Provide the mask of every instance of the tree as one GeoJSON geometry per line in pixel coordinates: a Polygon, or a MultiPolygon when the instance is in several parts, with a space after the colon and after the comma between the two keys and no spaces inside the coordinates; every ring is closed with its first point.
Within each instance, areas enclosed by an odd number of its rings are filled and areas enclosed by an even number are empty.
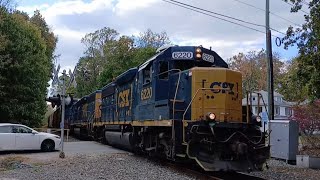
{"type": "Polygon", "coordinates": [[[153,32],[151,29],[149,29],[145,32],[141,33],[140,34],[137,38],[136,45],[141,48],[149,48],[147,47],[157,48],[162,47],[160,46],[171,44],[171,42],[166,32],[164,31],[160,33],[153,32]]]}
{"type": "Polygon", "coordinates": [[[46,110],[45,96],[47,89],[47,82],[50,80],[48,74],[50,74],[51,62],[46,53],[48,49],[46,42],[46,40],[42,37],[40,28],[26,19],[26,17],[19,12],[9,12],[1,9],[0,14],[1,19],[0,24],[0,35],[1,39],[0,58],[1,56],[0,69],[1,74],[0,85],[0,122],[16,122],[25,124],[31,126],[40,126],[46,110]]]}
{"type": "Polygon", "coordinates": [[[297,102],[301,102],[306,100],[307,98],[307,92],[308,92],[306,84],[303,83],[300,79],[297,72],[299,71],[299,62],[297,58],[295,58],[289,62],[288,63],[287,69],[285,73],[283,75],[279,82],[279,86],[278,90],[280,94],[284,95],[284,98],[289,101],[297,102]]]}
{"type": "Polygon", "coordinates": [[[165,32],[159,33],[152,32],[149,28],[145,33],[140,33],[139,37],[131,36],[123,36],[119,37],[119,34],[116,30],[106,27],[91,33],[87,34],[82,40],[86,47],[85,56],[80,59],[76,67],[76,83],[77,81],[76,96],[79,97],[89,94],[95,90],[102,87],[113,80],[116,77],[125,71],[142,63],[155,54],[157,48],[170,42],[169,38],[165,32]]]}
{"type": "Polygon", "coordinates": [[[16,4],[15,4],[14,0],[0,0],[0,8],[3,8],[7,10],[8,11],[12,12],[15,8],[16,4]]]}
{"type": "MultiPolygon", "coordinates": [[[[231,69],[236,70],[242,73],[243,85],[243,95],[245,96],[247,92],[258,90],[267,90],[267,62],[265,58],[266,53],[264,49],[260,51],[252,51],[247,54],[241,53],[229,59],[229,64],[231,69]]],[[[275,90],[279,90],[279,84],[281,81],[281,79],[284,74],[283,70],[284,64],[280,59],[279,54],[273,53],[274,71],[274,76],[275,90]]]]}
{"type": "Polygon", "coordinates": [[[316,156],[320,156],[319,152],[320,144],[320,137],[318,136],[314,136],[313,133],[318,132],[319,132],[320,128],[320,103],[319,99],[307,104],[298,105],[293,108],[294,112],[293,120],[296,120],[299,124],[300,131],[302,134],[301,138],[302,150],[301,154],[306,154],[316,156]]]}
{"type": "Polygon", "coordinates": [[[118,39],[120,40],[110,42],[106,44],[104,51],[108,61],[105,65],[102,73],[100,79],[100,86],[102,86],[109,82],[114,78],[119,75],[126,70],[136,65],[136,63],[133,63],[133,55],[135,50],[134,47],[134,40],[131,38],[127,36],[123,36],[118,39]]]}
{"type": "Polygon", "coordinates": [[[90,69],[91,67],[92,58],[88,57],[81,57],[77,65],[76,66],[76,77],[77,86],[75,92],[75,97],[82,97],[89,94],[95,90],[96,88],[97,90],[97,86],[93,80],[92,74],[90,69]]]}
{"type": "MultiPolygon", "coordinates": [[[[108,58],[105,54],[106,53],[105,48],[106,44],[114,42],[118,36],[119,33],[115,30],[108,27],[103,28],[94,32],[86,34],[82,39],[81,42],[85,45],[86,49],[84,53],[86,55],[80,58],[78,63],[76,67],[76,75],[77,73],[76,80],[77,84],[76,95],[77,97],[81,97],[90,93],[99,87],[99,83],[98,81],[99,77],[103,70],[103,67],[107,64],[108,58]]],[[[110,49],[110,53],[112,53],[112,49],[110,49]]]]}
{"type": "MultiPolygon", "coordinates": [[[[296,45],[299,50],[299,55],[297,58],[298,64],[296,74],[299,79],[300,79],[301,83],[306,84],[308,96],[311,99],[316,99],[320,98],[320,45],[319,41],[320,37],[320,0],[312,0],[308,3],[308,7],[310,11],[310,14],[305,14],[305,23],[300,27],[294,28],[291,26],[288,28],[286,37],[284,37],[285,47],[286,49],[290,46],[296,45]]],[[[302,7],[306,2],[302,0],[290,0],[294,5],[290,11],[294,13],[300,11],[302,7]]]]}
{"type": "Polygon", "coordinates": [[[45,20],[42,15],[41,15],[39,10],[37,10],[33,13],[35,14],[30,18],[30,22],[35,25],[40,29],[42,38],[45,40],[46,44],[46,54],[51,63],[54,57],[54,53],[58,39],[51,30],[45,20]]]}

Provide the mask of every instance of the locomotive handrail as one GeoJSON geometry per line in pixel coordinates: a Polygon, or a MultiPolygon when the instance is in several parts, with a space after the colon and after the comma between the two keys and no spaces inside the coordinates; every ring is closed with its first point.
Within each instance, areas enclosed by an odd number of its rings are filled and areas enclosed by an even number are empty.
{"type": "Polygon", "coordinates": [[[230,88],[199,88],[196,92],[194,96],[192,98],[185,111],[183,115],[182,124],[183,128],[182,126],[183,132],[183,143],[188,143],[185,140],[185,131],[184,122],[186,122],[185,117],[186,114],[192,103],[200,90],[203,90],[201,91],[206,90],[204,91],[209,90],[230,90],[230,88]]]}
{"type": "MultiPolygon", "coordinates": [[[[180,82],[181,76],[181,72],[183,72],[179,69],[170,69],[170,70],[160,73],[154,76],[156,77],[166,73],[169,73],[171,71],[178,71],[179,75],[178,77],[178,81],[176,87],[174,99],[173,104],[173,110],[172,125],[172,140],[173,144],[172,157],[173,159],[175,148],[174,150],[175,146],[175,131],[174,127],[175,111],[175,105],[177,93],[180,82]]],[[[169,76],[168,77],[169,79],[169,76]]]]}
{"type": "Polygon", "coordinates": [[[170,70],[160,73],[159,73],[156,75],[154,76],[156,77],[169,72],[172,71],[176,71],[181,72],[181,70],[179,69],[170,69],[170,70]]]}

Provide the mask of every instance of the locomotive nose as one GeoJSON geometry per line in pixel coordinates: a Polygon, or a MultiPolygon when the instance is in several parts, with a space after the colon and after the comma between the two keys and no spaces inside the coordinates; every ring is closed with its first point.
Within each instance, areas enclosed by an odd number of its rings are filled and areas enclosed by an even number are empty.
{"type": "Polygon", "coordinates": [[[242,76],[240,72],[236,72],[228,69],[222,68],[213,68],[197,67],[191,69],[192,79],[192,88],[191,93],[192,101],[191,106],[192,114],[191,120],[212,120],[224,122],[242,122],[242,99],[241,78],[242,76]],[[210,119],[210,114],[212,114],[210,119]]]}

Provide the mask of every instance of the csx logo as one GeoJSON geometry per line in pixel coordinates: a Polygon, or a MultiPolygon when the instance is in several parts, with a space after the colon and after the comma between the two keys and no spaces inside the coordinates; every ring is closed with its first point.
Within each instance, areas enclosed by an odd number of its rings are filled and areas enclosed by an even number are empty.
{"type": "Polygon", "coordinates": [[[143,100],[150,99],[152,96],[152,89],[153,88],[149,87],[144,89],[141,91],[141,100],[143,100]]]}
{"type": "Polygon", "coordinates": [[[234,86],[234,84],[233,83],[225,82],[213,82],[210,87],[211,89],[212,87],[212,92],[215,93],[227,93],[233,95],[235,94],[233,90],[234,86]]]}
{"type": "Polygon", "coordinates": [[[129,89],[119,92],[118,99],[118,106],[122,108],[122,107],[126,107],[129,106],[129,97],[130,89],[129,89]]]}

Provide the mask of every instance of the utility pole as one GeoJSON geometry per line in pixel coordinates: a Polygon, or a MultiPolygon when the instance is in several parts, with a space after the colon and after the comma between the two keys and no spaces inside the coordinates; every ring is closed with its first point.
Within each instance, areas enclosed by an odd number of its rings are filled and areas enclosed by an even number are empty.
{"type": "MultiPolygon", "coordinates": [[[[269,15],[270,13],[269,0],[266,0],[266,51],[267,65],[268,79],[267,77],[268,91],[268,108],[269,120],[273,120],[274,118],[274,100],[273,73],[273,67],[272,52],[271,35],[270,24],[269,15]]],[[[268,123],[268,129],[270,132],[270,123],[268,123]]]]}
{"type": "Polygon", "coordinates": [[[65,80],[66,70],[63,70],[62,76],[63,78],[62,77],[63,82],[62,89],[62,100],[61,107],[62,105],[61,121],[60,127],[61,129],[61,149],[59,157],[61,158],[65,158],[65,154],[63,149],[64,147],[64,126],[65,110],[65,80]]]}

